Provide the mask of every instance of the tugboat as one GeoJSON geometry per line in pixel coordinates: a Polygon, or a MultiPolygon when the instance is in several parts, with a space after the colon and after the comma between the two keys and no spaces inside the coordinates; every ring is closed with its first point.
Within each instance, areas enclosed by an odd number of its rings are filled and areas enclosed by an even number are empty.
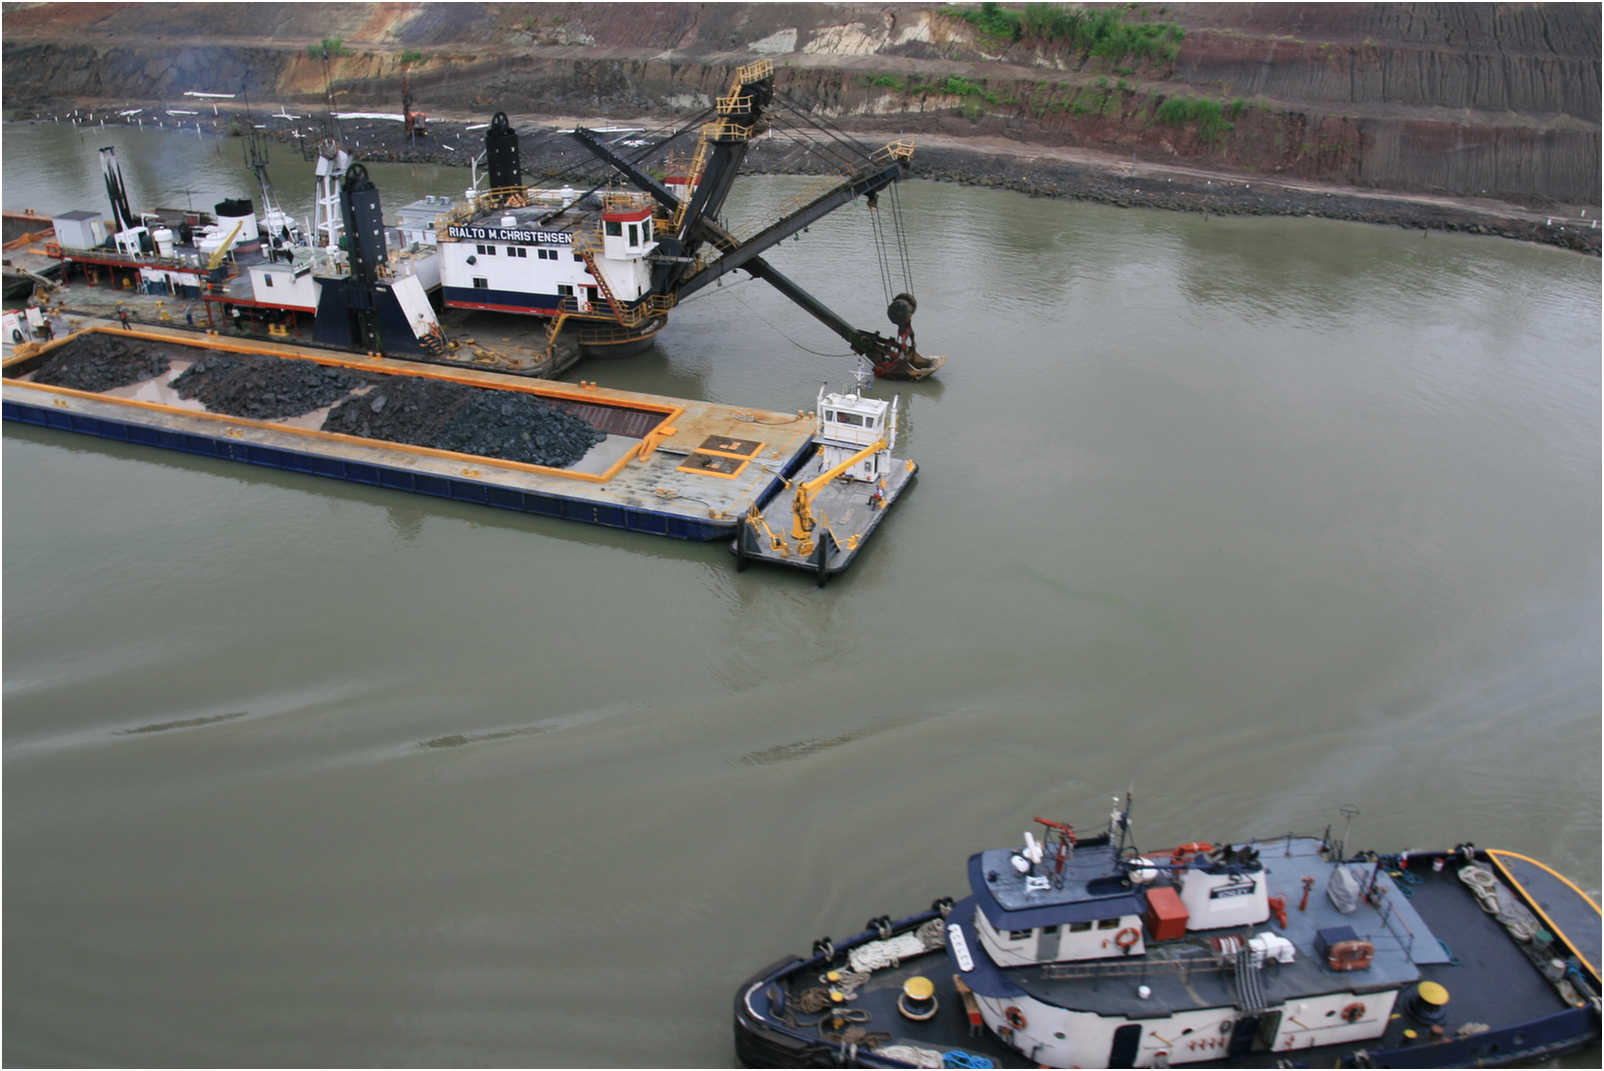
{"type": "MultiPolygon", "coordinates": [[[[789,498],[779,493],[750,507],[731,544],[739,572],[750,561],[763,561],[811,571],[822,588],[830,577],[847,569],[894,503],[911,485],[919,468],[913,460],[893,457],[898,425],[898,402],[864,397],[868,373],[860,370],[857,390],[845,393],[828,392],[822,385],[815,406],[814,453],[788,478],[789,498]]],[[[685,471],[735,473],[761,444],[745,440],[710,440],[681,467],[685,471]]]]}
{"type": "Polygon", "coordinates": [[[1223,843],[1191,842],[1160,852],[1139,852],[1132,843],[1129,795],[1116,803],[1106,832],[1081,837],[1070,824],[1038,818],[1017,847],[979,852],[968,859],[969,895],[897,921],[882,915],[840,944],[821,937],[808,957],[782,958],[742,984],[735,999],[736,1053],[748,1066],[991,1067],[1162,1067],[1189,1064],[1234,1067],[1392,1067],[1495,1066],[1529,1062],[1600,1042],[1600,908],[1573,883],[1526,855],[1461,843],[1447,850],[1395,853],[1351,852],[1330,832],[1223,843]]]}

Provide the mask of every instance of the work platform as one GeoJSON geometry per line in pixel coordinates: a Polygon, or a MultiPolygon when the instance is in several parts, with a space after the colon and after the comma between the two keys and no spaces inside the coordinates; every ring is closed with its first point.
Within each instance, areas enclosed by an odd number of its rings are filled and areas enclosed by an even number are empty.
{"type": "Polygon", "coordinates": [[[801,413],[746,408],[491,372],[381,357],[333,356],[326,350],[264,345],[178,331],[148,331],[96,326],[43,345],[19,345],[2,365],[4,419],[291,471],[687,540],[730,539],[749,508],[766,502],[813,452],[812,421],[801,413]],[[263,421],[207,411],[199,401],[179,397],[170,381],[213,351],[252,355],[265,360],[305,361],[375,376],[416,377],[535,396],[549,405],[585,418],[607,437],[564,469],[321,431],[331,405],[294,419],[263,421]],[[30,378],[54,351],[94,333],[157,344],[175,354],[167,372],[128,387],[97,393],[35,383],[30,378]]]}

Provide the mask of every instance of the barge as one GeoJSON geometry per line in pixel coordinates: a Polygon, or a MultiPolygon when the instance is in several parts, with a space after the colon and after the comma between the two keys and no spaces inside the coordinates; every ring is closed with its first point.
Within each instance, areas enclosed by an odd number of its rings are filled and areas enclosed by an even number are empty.
{"type": "Polygon", "coordinates": [[[734,1000],[737,1055],[749,1066],[1010,1067],[1396,1067],[1495,1066],[1526,1063],[1600,1043],[1601,909],[1576,883],[1520,853],[1459,844],[1432,852],[1354,852],[1326,832],[1138,852],[1130,833],[1129,796],[1111,815],[1107,831],[1082,838],[1070,824],[1038,818],[1040,837],[1028,830],[1021,845],[974,854],[967,863],[969,894],[895,921],[882,915],[839,944],[821,937],[808,955],[782,958],[742,983],[734,1000]]]}
{"type": "Polygon", "coordinates": [[[487,371],[452,369],[396,358],[348,355],[175,332],[97,326],[45,344],[23,344],[3,364],[3,419],[235,461],[685,540],[729,539],[751,507],[766,502],[813,452],[812,425],[803,413],[771,411],[607,389],[587,381],[575,385],[487,371]],[[322,430],[333,403],[295,418],[261,420],[210,411],[194,397],[182,397],[173,384],[186,370],[221,353],[356,376],[369,384],[352,390],[352,397],[372,397],[390,383],[448,384],[491,391],[506,399],[529,399],[579,417],[601,432],[600,441],[565,468],[322,430]],[[128,385],[98,392],[36,382],[39,370],[52,355],[87,339],[137,343],[169,355],[163,372],[128,385]],[[741,455],[733,459],[723,445],[740,441],[741,455]]]}

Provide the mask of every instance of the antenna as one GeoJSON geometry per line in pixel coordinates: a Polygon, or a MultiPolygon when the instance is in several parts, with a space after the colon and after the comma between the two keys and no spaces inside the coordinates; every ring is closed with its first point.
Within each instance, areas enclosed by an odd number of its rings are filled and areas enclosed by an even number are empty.
{"type": "Polygon", "coordinates": [[[854,392],[861,395],[862,391],[874,380],[873,365],[863,356],[859,354],[854,371],[854,392]]]}
{"type": "Polygon", "coordinates": [[[1361,813],[1357,805],[1345,804],[1339,808],[1339,812],[1344,816],[1345,821],[1342,839],[1338,843],[1336,855],[1339,861],[1345,857],[1347,849],[1346,847],[1352,819],[1361,813]]]}

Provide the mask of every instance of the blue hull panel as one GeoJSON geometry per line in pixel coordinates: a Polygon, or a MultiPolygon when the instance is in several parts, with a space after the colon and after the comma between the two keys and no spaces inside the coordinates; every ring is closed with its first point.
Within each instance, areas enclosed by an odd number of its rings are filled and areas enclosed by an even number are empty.
{"type": "Polygon", "coordinates": [[[626,507],[548,493],[536,493],[460,478],[434,475],[258,444],[144,425],[6,400],[0,413],[5,420],[266,467],[533,514],[690,541],[729,539],[735,530],[735,522],[698,521],[638,507],[626,507]]]}

